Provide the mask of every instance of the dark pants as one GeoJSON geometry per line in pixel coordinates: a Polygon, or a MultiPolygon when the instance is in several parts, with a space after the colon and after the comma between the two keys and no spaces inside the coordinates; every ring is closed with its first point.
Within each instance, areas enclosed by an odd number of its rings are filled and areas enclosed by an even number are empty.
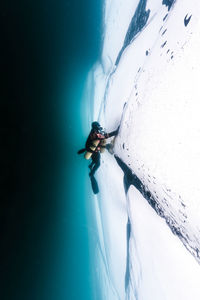
{"type": "Polygon", "coordinates": [[[100,152],[95,152],[94,154],[93,152],[91,159],[92,157],[92,161],[90,165],[89,166],[89,167],[91,170],[90,174],[88,175],[93,176],[94,174],[100,166],[100,152]]]}

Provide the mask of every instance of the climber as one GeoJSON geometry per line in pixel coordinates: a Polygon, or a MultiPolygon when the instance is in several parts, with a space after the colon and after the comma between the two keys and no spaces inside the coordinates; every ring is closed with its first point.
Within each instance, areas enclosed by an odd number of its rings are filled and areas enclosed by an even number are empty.
{"type": "Polygon", "coordinates": [[[106,147],[105,139],[118,135],[119,127],[114,131],[110,133],[105,133],[99,123],[95,121],[91,124],[92,128],[86,142],[85,147],[85,148],[78,151],[78,154],[85,152],[85,158],[88,159],[92,158],[92,161],[89,166],[90,170],[91,170],[89,174],[91,176],[93,176],[97,169],[99,168],[100,164],[100,154],[106,147]]]}

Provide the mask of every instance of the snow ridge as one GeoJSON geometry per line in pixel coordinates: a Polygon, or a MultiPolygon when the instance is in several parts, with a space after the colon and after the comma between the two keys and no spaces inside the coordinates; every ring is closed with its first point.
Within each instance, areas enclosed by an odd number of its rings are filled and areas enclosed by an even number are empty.
{"type": "Polygon", "coordinates": [[[120,60],[122,54],[125,49],[133,40],[136,35],[143,29],[147,22],[150,14],[150,9],[146,10],[147,0],[140,0],[140,1],[135,12],[134,16],[133,16],[127,31],[122,49],[120,51],[117,57],[115,64],[117,66],[120,60]]]}
{"type": "Polygon", "coordinates": [[[106,152],[102,156],[102,163],[97,175],[100,191],[97,197],[101,216],[99,231],[103,233],[100,243],[102,250],[98,257],[104,255],[102,270],[103,299],[116,300],[178,300],[200,300],[199,280],[200,276],[200,225],[199,221],[200,205],[199,199],[200,195],[199,181],[200,175],[200,138],[199,105],[200,93],[199,85],[200,69],[200,25],[199,21],[200,5],[199,0],[162,0],[132,1],[110,0],[105,8],[106,16],[104,42],[101,65],[95,70],[94,109],[93,119],[97,119],[108,132],[114,130],[120,125],[120,130],[114,145],[115,158],[106,152]],[[113,293],[113,286],[117,292],[113,293]]]}
{"type": "MultiPolygon", "coordinates": [[[[190,86],[184,93],[181,82],[187,80],[187,73],[191,72],[191,66],[182,63],[185,56],[191,57],[191,52],[199,37],[192,36],[193,32],[198,32],[196,26],[197,22],[199,5],[194,2],[192,7],[188,8],[188,3],[172,2],[168,9],[174,8],[168,13],[155,3],[151,10],[151,15],[156,12],[156,17],[139,35],[123,54],[114,74],[110,77],[106,87],[106,94],[104,98],[104,110],[101,114],[100,120],[105,120],[105,127],[113,129],[113,125],[120,121],[123,105],[127,102],[126,110],[124,110],[120,136],[116,140],[115,154],[124,161],[143,183],[151,193],[152,198],[155,199],[161,215],[165,215],[166,222],[174,233],[178,236],[195,258],[199,261],[200,241],[199,237],[200,233],[197,217],[191,222],[191,218],[188,213],[188,207],[192,208],[179,189],[170,183],[168,178],[173,175],[173,155],[172,146],[177,147],[176,152],[179,157],[189,147],[186,143],[181,147],[183,141],[179,135],[191,130],[184,122],[188,118],[186,111],[194,115],[194,128],[197,133],[200,126],[195,116],[194,105],[199,109],[195,94],[194,104],[189,103],[190,91],[197,88],[190,86]],[[162,152],[168,155],[168,159],[171,164],[171,168],[166,181],[165,169],[168,169],[168,162],[162,152]],[[183,120],[180,120],[181,126],[175,126],[176,119],[182,116],[183,120]],[[177,70],[181,69],[180,74],[174,75],[175,65],[177,70]],[[179,90],[174,84],[176,81],[180,82],[179,90]],[[173,141],[166,142],[165,136],[173,141]],[[136,56],[138,61],[130,60],[136,56]],[[170,123],[173,124],[169,135],[170,123]],[[125,73],[127,80],[122,80],[125,73]],[[181,112],[177,118],[177,111],[181,112]],[[186,78],[181,79],[184,73],[186,78]],[[118,106],[116,110],[116,101],[118,106]],[[162,166],[165,161],[166,165],[162,166]]],[[[177,168],[177,176],[176,181],[180,181],[178,177],[179,173],[177,168]]],[[[181,181],[187,183],[181,174],[181,181]]],[[[192,69],[195,70],[195,61],[192,69]]],[[[182,168],[180,159],[180,171],[182,168]]],[[[195,213],[191,211],[191,215],[195,213]]]]}
{"type": "MultiPolygon", "coordinates": [[[[118,164],[123,171],[124,173],[124,188],[127,195],[128,190],[132,184],[137,190],[138,190],[160,217],[164,218],[167,224],[171,230],[173,234],[177,236],[183,243],[187,250],[189,250],[191,254],[195,257],[199,264],[200,262],[199,249],[196,245],[194,246],[187,233],[187,232],[184,227],[179,224],[173,214],[168,214],[168,213],[164,208],[160,199],[156,199],[149,189],[148,188],[133,172],[120,158],[115,155],[115,158],[118,164]]],[[[163,201],[167,203],[167,199],[165,197],[163,201]]],[[[182,202],[181,202],[183,207],[184,207],[184,203],[182,202]]],[[[186,215],[185,218],[187,218],[186,215]]]]}

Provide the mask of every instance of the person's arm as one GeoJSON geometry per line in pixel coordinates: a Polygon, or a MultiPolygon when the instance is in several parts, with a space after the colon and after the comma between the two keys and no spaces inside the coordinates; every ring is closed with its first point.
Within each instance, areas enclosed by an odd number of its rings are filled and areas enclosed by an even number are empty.
{"type": "Polygon", "coordinates": [[[114,131],[110,133],[105,134],[105,137],[108,138],[113,137],[111,136],[116,136],[118,134],[119,130],[119,125],[117,129],[117,130],[114,131]]]}
{"type": "Polygon", "coordinates": [[[87,150],[84,148],[82,149],[80,149],[77,153],[77,154],[81,154],[85,152],[87,150]]]}
{"type": "Polygon", "coordinates": [[[104,140],[106,138],[106,134],[97,133],[96,136],[98,140],[104,140]]]}

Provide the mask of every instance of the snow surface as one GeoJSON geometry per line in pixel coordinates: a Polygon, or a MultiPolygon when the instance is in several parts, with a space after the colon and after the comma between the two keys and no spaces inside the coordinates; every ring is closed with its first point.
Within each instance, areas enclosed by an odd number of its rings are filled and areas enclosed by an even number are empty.
{"type": "Polygon", "coordinates": [[[200,173],[200,100],[199,80],[200,76],[200,58],[199,54],[200,44],[200,1],[179,0],[173,1],[151,0],[132,1],[108,0],[105,2],[104,33],[102,60],[96,64],[90,74],[90,81],[93,85],[92,99],[93,103],[92,119],[99,120],[108,132],[117,128],[120,122],[120,131],[115,141],[114,156],[107,152],[102,155],[102,163],[97,175],[100,191],[99,195],[94,199],[99,239],[96,253],[97,257],[96,264],[97,276],[101,291],[101,297],[95,299],[179,300],[200,299],[200,258],[199,254],[200,248],[200,187],[199,183],[200,173]],[[125,165],[125,170],[116,162],[115,155],[125,165]],[[148,15],[146,25],[140,22],[148,15]],[[137,25],[140,30],[133,30],[137,25]]]}

